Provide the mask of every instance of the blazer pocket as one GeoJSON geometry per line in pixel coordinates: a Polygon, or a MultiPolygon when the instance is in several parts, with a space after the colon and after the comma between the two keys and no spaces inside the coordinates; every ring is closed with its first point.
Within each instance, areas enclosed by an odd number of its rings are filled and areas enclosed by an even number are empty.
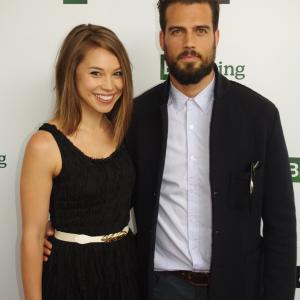
{"type": "Polygon", "coordinates": [[[230,181],[229,194],[229,202],[230,206],[236,209],[240,209],[249,208],[250,196],[250,172],[244,172],[246,173],[236,174],[232,174],[230,181]]]}
{"type": "Polygon", "coordinates": [[[264,173],[264,168],[265,167],[261,166],[255,170],[253,181],[253,194],[252,192],[253,197],[259,196],[263,191],[264,173]]]}

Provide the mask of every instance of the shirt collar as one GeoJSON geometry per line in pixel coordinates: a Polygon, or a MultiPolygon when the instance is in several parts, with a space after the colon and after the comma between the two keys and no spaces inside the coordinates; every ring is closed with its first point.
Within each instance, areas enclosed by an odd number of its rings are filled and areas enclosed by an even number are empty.
{"type": "Polygon", "coordinates": [[[168,104],[173,104],[175,109],[179,111],[184,109],[185,105],[188,100],[194,100],[201,110],[205,112],[208,112],[209,108],[210,108],[214,98],[214,97],[215,76],[212,81],[209,83],[207,87],[195,96],[196,97],[190,98],[188,97],[176,88],[171,81],[170,90],[170,95],[168,104]]]}

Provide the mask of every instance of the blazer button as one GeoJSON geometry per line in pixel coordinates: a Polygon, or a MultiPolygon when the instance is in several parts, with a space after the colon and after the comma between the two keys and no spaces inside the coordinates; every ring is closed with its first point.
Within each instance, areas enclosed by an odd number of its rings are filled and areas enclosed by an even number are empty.
{"type": "Polygon", "coordinates": [[[220,231],[219,230],[215,230],[215,235],[219,236],[220,235],[220,231]]]}
{"type": "Polygon", "coordinates": [[[216,196],[218,195],[218,192],[217,191],[213,191],[213,195],[216,196]]]}
{"type": "Polygon", "coordinates": [[[153,195],[153,197],[156,197],[156,192],[154,192],[153,195]]]}

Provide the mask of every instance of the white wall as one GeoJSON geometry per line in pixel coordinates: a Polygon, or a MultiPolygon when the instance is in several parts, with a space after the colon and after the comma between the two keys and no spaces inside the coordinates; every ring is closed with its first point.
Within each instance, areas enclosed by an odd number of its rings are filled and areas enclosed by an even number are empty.
{"type": "MultiPolygon", "coordinates": [[[[19,259],[18,246],[20,235],[20,214],[18,192],[20,166],[25,144],[29,136],[39,125],[50,117],[54,102],[53,85],[53,71],[56,54],[64,37],[73,26],[82,23],[93,23],[109,27],[117,33],[127,48],[132,62],[136,95],[153,85],[160,82],[160,51],[158,41],[159,26],[155,0],[89,0],[87,5],[64,5],[62,0],[0,0],[0,161],[0,299],[22,299],[19,271],[19,259]]],[[[299,127],[298,123],[300,108],[299,100],[300,62],[298,55],[300,48],[299,20],[300,0],[289,0],[285,2],[278,0],[231,0],[231,5],[222,5],[220,24],[221,36],[216,63],[223,65],[245,65],[245,78],[241,80],[229,77],[249,86],[274,102],[280,111],[290,156],[300,158],[299,127]]],[[[300,195],[300,184],[294,182],[296,205],[300,195]]],[[[300,299],[299,293],[295,299],[300,299]]]]}

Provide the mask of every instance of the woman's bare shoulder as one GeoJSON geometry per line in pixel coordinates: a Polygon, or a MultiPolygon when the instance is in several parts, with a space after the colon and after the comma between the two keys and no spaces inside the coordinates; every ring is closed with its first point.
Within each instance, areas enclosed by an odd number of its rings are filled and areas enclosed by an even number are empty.
{"type": "Polygon", "coordinates": [[[29,140],[27,144],[27,150],[29,149],[35,152],[40,152],[47,153],[52,151],[55,149],[56,143],[51,133],[43,130],[40,130],[34,133],[33,133],[29,140]]]}
{"type": "Polygon", "coordinates": [[[61,158],[59,149],[57,144],[54,138],[50,132],[43,130],[38,130],[37,132],[33,133],[28,142],[26,147],[25,154],[25,160],[31,162],[35,164],[40,164],[49,168],[53,171],[54,175],[58,174],[61,168],[61,158]]]}

